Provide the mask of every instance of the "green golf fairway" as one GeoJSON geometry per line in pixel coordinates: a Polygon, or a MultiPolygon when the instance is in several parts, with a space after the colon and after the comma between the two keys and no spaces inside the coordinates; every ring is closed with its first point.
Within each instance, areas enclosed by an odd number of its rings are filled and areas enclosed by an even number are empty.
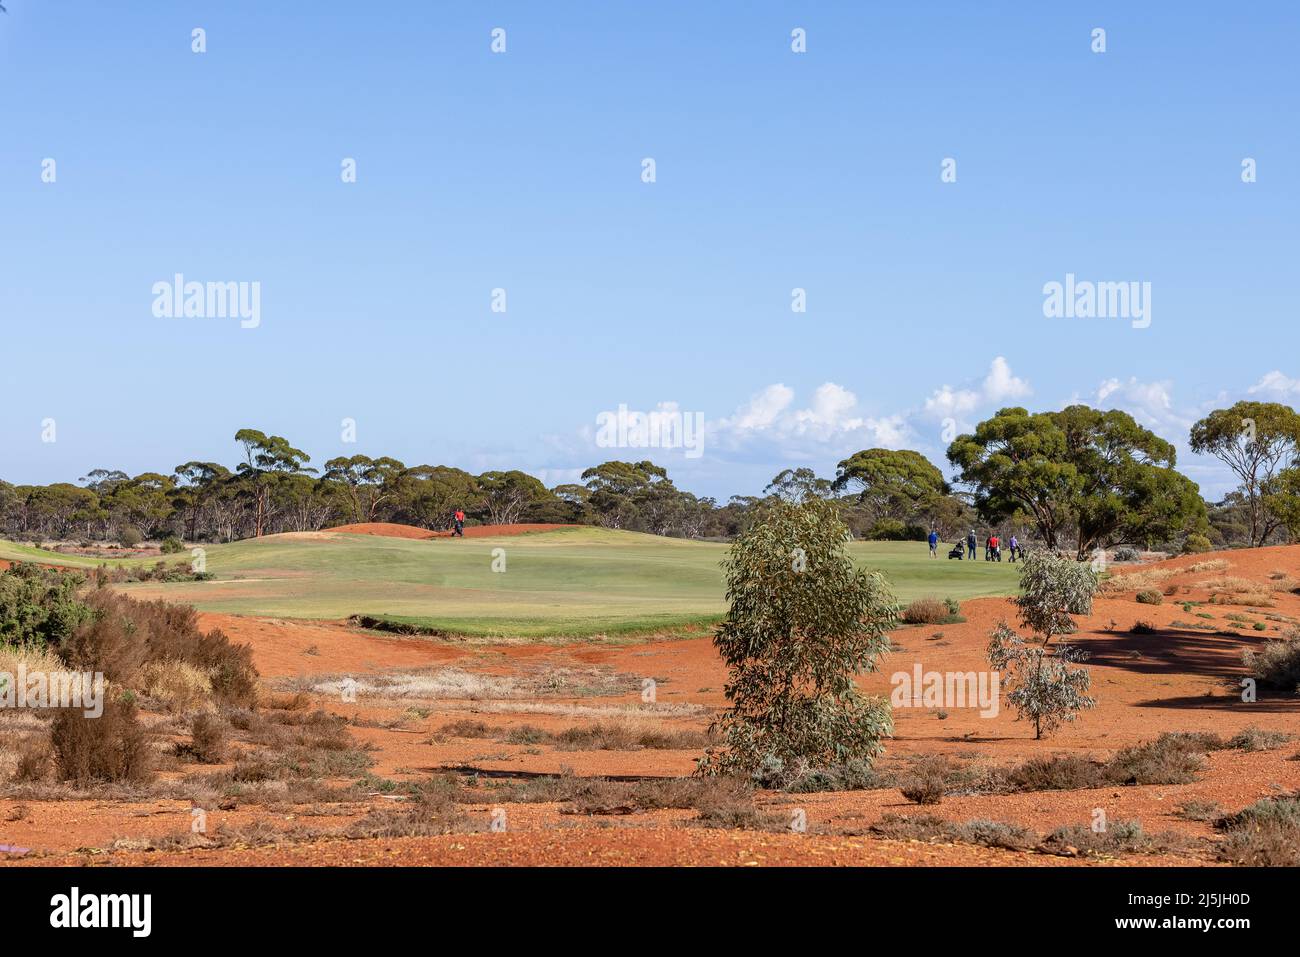
{"type": "MultiPolygon", "coordinates": [[[[124,584],[116,587],[133,596],[189,603],[204,611],[289,618],[338,619],[361,613],[464,635],[526,637],[637,633],[712,622],[725,612],[721,563],[728,546],[611,530],[578,528],[516,536],[418,540],[335,533],[288,534],[205,547],[206,568],[217,580],[202,582],[124,584]],[[494,549],[503,549],[504,571],[493,571],[494,549]]],[[[1010,564],[929,559],[925,543],[853,542],[848,548],[857,563],[883,571],[901,602],[925,596],[957,598],[1014,593],[1017,569],[1010,564]]],[[[101,562],[0,542],[0,559],[37,561],[76,567],[93,567],[101,562]]],[[[156,557],[119,564],[153,564],[156,557]]]]}

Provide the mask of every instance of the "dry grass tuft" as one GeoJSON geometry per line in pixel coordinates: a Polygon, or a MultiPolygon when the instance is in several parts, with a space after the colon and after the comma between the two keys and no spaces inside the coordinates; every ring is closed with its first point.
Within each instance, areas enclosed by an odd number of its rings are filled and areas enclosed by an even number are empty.
{"type": "Polygon", "coordinates": [[[1114,594],[1123,592],[1153,589],[1180,572],[1176,569],[1160,568],[1151,568],[1125,574],[1112,576],[1105,579],[1099,584],[1099,591],[1104,594],[1114,594]]]}
{"type": "Polygon", "coordinates": [[[1217,592],[1211,595],[1209,602],[1215,605],[1231,605],[1247,607],[1274,607],[1275,603],[1270,594],[1266,592],[1217,592]]]}
{"type": "Polygon", "coordinates": [[[1226,592],[1233,593],[1256,592],[1260,590],[1260,584],[1252,580],[1236,576],[1223,576],[1216,578],[1207,579],[1193,583],[1193,587],[1212,592],[1226,592]]]}
{"type": "Polygon", "coordinates": [[[136,679],[137,688],[144,694],[162,704],[168,711],[177,712],[188,711],[201,706],[212,698],[212,683],[208,675],[191,664],[174,660],[146,663],[140,670],[136,679]]]}
{"type": "Polygon", "coordinates": [[[953,615],[945,601],[935,598],[920,598],[913,601],[904,608],[901,615],[901,621],[910,624],[933,624],[944,623],[953,615]]]}

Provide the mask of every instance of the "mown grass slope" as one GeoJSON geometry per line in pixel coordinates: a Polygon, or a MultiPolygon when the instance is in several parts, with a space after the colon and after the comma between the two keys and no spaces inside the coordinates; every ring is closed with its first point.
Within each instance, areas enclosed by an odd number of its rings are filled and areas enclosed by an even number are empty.
{"type": "MultiPolygon", "coordinates": [[[[654,631],[715,620],[725,612],[721,566],[727,546],[600,529],[574,528],[522,536],[424,540],[329,533],[290,534],[206,547],[206,564],[216,581],[119,585],[133,595],[191,603],[202,610],[290,618],[337,619],[356,614],[384,617],[458,634],[519,636],[584,635],[654,631]]],[[[851,543],[850,552],[862,565],[882,569],[902,601],[924,596],[964,598],[1015,591],[1015,566],[929,559],[924,543],[851,543]]],[[[99,563],[0,542],[0,557],[88,567],[99,563]]]]}

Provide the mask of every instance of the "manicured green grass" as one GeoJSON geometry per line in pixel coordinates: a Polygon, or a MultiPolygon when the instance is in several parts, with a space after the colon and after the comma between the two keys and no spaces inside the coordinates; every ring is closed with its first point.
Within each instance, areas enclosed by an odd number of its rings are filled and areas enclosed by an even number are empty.
{"type": "MultiPolygon", "coordinates": [[[[725,610],[721,567],[727,546],[600,529],[576,528],[521,536],[494,538],[414,540],[343,534],[285,535],[206,547],[206,565],[216,581],[119,585],[132,595],[190,603],[202,610],[288,618],[338,619],[361,613],[459,634],[529,637],[635,633],[698,626],[720,618],[725,610]],[[505,572],[493,572],[494,558],[504,557],[505,572]]],[[[901,602],[924,596],[964,598],[1014,592],[1015,566],[929,559],[924,543],[854,543],[848,547],[857,562],[883,570],[901,602]]],[[[0,556],[85,567],[99,563],[0,542],[0,556]]]]}
{"type": "MultiPolygon", "coordinates": [[[[37,562],[44,564],[54,564],[74,568],[92,568],[105,563],[113,566],[120,565],[137,565],[145,562],[154,563],[158,558],[121,560],[110,560],[63,554],[5,540],[0,540],[0,560],[37,562]]],[[[163,556],[167,558],[176,558],[179,556],[163,556]]]]}
{"type": "Polygon", "coordinates": [[[49,551],[31,546],[0,539],[0,560],[15,562],[33,562],[76,569],[91,569],[104,565],[111,567],[124,567],[155,566],[160,560],[168,565],[189,565],[192,559],[188,551],[172,554],[125,558],[99,558],[49,551]]]}

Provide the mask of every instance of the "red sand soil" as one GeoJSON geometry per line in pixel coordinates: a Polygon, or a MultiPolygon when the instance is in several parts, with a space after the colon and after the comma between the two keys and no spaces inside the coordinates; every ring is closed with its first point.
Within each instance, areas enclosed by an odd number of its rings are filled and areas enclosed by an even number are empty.
{"type": "MultiPolygon", "coordinates": [[[[55,570],[64,571],[68,570],[66,566],[55,565],[46,563],[35,563],[40,567],[55,570]]],[[[7,570],[13,567],[16,563],[8,560],[0,559],[0,570],[7,570]]]]}
{"type": "MultiPolygon", "coordinates": [[[[398,523],[377,522],[373,523],[359,523],[333,527],[323,531],[330,532],[423,540],[427,539],[451,537],[453,532],[446,530],[431,530],[398,523]]],[[[564,528],[581,527],[571,524],[529,523],[469,526],[464,527],[464,538],[511,536],[550,531],[564,528]]]]}
{"type": "MultiPolygon", "coordinates": [[[[1098,807],[1113,821],[1137,819],[1148,833],[1170,831],[1202,841],[1215,837],[1212,826],[1177,814],[1186,801],[1213,802],[1229,813],[1264,797],[1300,790],[1300,737],[1277,750],[1211,752],[1196,780],[1188,784],[951,797],[932,807],[912,805],[895,789],[815,794],[761,793],[761,808],[784,816],[797,807],[807,815],[807,834],[703,830],[687,823],[693,811],[668,810],[610,818],[562,814],[560,805],[507,804],[508,832],[161,852],[104,849],[114,837],[175,833],[189,826],[186,802],[28,801],[26,817],[0,828],[3,839],[38,850],[27,863],[264,865],[277,864],[501,864],[528,865],[622,864],[1014,865],[1053,866],[1085,863],[1168,866],[1213,863],[1204,848],[1183,855],[1129,856],[1100,862],[962,845],[888,841],[865,832],[885,815],[933,814],[957,822],[983,818],[1017,823],[1044,834],[1064,825],[1088,825],[1098,807]]],[[[641,710],[640,677],[656,679],[657,712],[635,718],[659,730],[703,730],[726,702],[723,691],[727,673],[708,638],[566,643],[446,641],[382,636],[337,623],[308,623],[204,613],[202,622],[252,646],[256,665],[271,688],[305,677],[453,667],[477,675],[526,680],[587,670],[629,678],[619,693],[561,698],[542,693],[503,698],[423,701],[361,697],[354,704],[312,693],[311,704],[354,719],[349,733],[372,749],[375,776],[414,781],[446,769],[480,769],[493,772],[674,776],[691,773],[699,750],[566,751],[549,744],[509,744],[500,738],[525,723],[552,732],[622,717],[617,709],[641,710]],[[493,730],[487,738],[462,738],[438,729],[464,718],[483,722],[493,730]]],[[[882,767],[899,768],[916,755],[936,753],[977,764],[1007,764],[1065,752],[1104,758],[1120,748],[1153,739],[1165,731],[1211,731],[1225,738],[1249,726],[1300,734],[1300,695],[1262,694],[1256,703],[1241,702],[1242,652],[1283,634],[1300,614],[1300,598],[1289,581],[1270,594],[1271,608],[1205,604],[1184,612],[1181,601],[1208,599],[1205,581],[1225,577],[1248,578],[1266,589],[1279,573],[1300,580],[1300,545],[1181,557],[1154,565],[1119,568],[1119,574],[1167,566],[1179,572],[1153,587],[1174,592],[1159,605],[1138,604],[1132,592],[1100,596],[1069,642],[1088,651],[1096,707],[1040,742],[1005,702],[997,717],[981,717],[976,708],[897,708],[882,767]],[[1189,573],[1189,565],[1224,558],[1230,568],[1189,573]],[[1226,618],[1229,613],[1265,623],[1266,632],[1226,618]],[[1130,633],[1138,620],[1151,624],[1152,634],[1130,633]]],[[[868,693],[889,694],[892,676],[919,663],[925,671],[985,671],[987,636],[999,620],[1016,621],[1016,610],[1007,598],[982,598],[962,603],[963,623],[900,628],[893,633],[894,650],[858,682],[868,693]]],[[[294,811],[241,806],[212,819],[292,826],[294,811]]],[[[470,818],[486,821],[495,804],[466,805],[470,818]]],[[[340,820],[356,819],[364,808],[339,808],[340,820]]],[[[10,815],[16,800],[0,800],[0,822],[10,815]]]]}

